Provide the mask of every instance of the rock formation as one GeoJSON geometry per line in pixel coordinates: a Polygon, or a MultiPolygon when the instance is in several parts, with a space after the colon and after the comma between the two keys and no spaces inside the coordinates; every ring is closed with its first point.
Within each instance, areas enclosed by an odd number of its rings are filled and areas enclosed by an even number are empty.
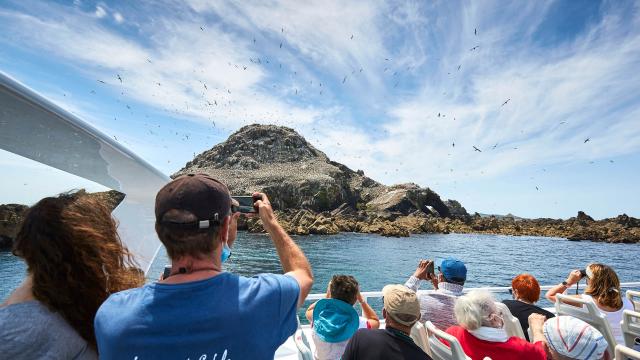
{"type": "MultiPolygon", "coordinates": [[[[623,214],[611,219],[596,220],[581,211],[574,217],[567,219],[525,219],[510,215],[503,216],[469,215],[463,206],[455,200],[444,201],[432,190],[412,183],[386,186],[367,177],[362,170],[354,171],[339,163],[332,161],[290,128],[266,125],[250,125],[242,128],[230,136],[228,140],[197,156],[172,177],[185,173],[206,173],[226,183],[233,194],[243,195],[262,190],[269,195],[279,220],[287,232],[294,235],[320,234],[325,235],[343,232],[376,233],[385,236],[401,237],[422,233],[474,233],[560,237],[575,241],[586,240],[622,243],[640,242],[640,220],[623,214]]],[[[27,206],[22,205],[0,205],[0,247],[9,248],[27,206]]],[[[97,197],[113,209],[122,201],[124,195],[115,191],[90,194],[97,197]]],[[[241,218],[238,228],[254,232],[264,231],[258,217],[241,218]]]]}
{"type": "MultiPolygon", "coordinates": [[[[15,204],[5,204],[0,206],[0,250],[10,250],[26,212],[28,210],[28,206],[15,204]]],[[[86,193],[85,190],[79,190],[80,193],[83,193],[96,198],[101,201],[109,208],[113,210],[124,198],[125,195],[117,191],[113,190],[104,192],[86,193]]]]}
{"type": "Polygon", "coordinates": [[[12,248],[13,240],[17,234],[19,225],[28,207],[24,205],[14,204],[7,204],[3,205],[0,205],[0,250],[7,250],[12,248]]]}
{"type": "Polygon", "coordinates": [[[275,209],[306,209],[317,213],[341,208],[346,211],[365,210],[372,212],[386,212],[406,215],[416,210],[420,210],[438,216],[450,216],[449,209],[435,192],[429,189],[424,189],[414,184],[406,184],[387,187],[364,175],[363,171],[354,171],[342,164],[330,160],[325,154],[314,147],[291,128],[269,125],[249,125],[242,128],[230,136],[228,140],[198,155],[177,173],[173,177],[186,173],[206,173],[224,182],[233,194],[249,194],[254,191],[262,191],[268,194],[275,209]]]}

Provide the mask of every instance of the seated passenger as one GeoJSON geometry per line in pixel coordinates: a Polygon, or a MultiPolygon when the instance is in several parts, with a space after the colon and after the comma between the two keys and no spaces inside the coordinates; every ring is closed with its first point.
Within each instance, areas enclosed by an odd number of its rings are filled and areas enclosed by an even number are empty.
{"type": "Polygon", "coordinates": [[[372,330],[360,329],[350,338],[341,360],[354,360],[358,359],[377,360],[432,360],[420,347],[415,344],[410,336],[411,328],[420,318],[420,306],[415,292],[402,285],[388,285],[383,288],[383,316],[386,322],[385,329],[376,329],[372,330]]]}
{"type": "Polygon", "coordinates": [[[144,281],[142,274],[135,266],[128,251],[121,242],[116,230],[116,223],[107,207],[94,198],[78,193],[70,193],[42,199],[28,210],[15,240],[13,253],[25,260],[27,267],[27,277],[19,288],[14,291],[0,308],[0,358],[7,359],[97,359],[93,320],[98,308],[111,293],[141,285],[144,281]]]}
{"type": "Polygon", "coordinates": [[[582,320],[569,316],[558,316],[557,318],[547,320],[544,324],[543,330],[546,341],[553,360],[586,360],[590,359],[599,360],[605,358],[608,345],[602,334],[596,329],[582,320]]]}
{"type": "Polygon", "coordinates": [[[457,324],[453,311],[455,302],[458,296],[462,295],[463,287],[466,280],[467,269],[463,262],[454,258],[447,258],[439,264],[435,264],[436,268],[432,267],[433,261],[429,260],[421,260],[414,274],[406,281],[405,286],[417,292],[422,279],[430,281],[435,289],[426,292],[419,295],[422,322],[430,321],[439,329],[445,330],[451,326],[457,324]],[[437,276],[433,273],[429,273],[429,269],[439,270],[437,276]]]}
{"type": "Polygon", "coordinates": [[[254,206],[279,255],[285,275],[262,274],[247,278],[223,271],[221,259],[225,244],[230,236],[235,237],[237,216],[231,216],[231,197],[226,186],[205,174],[179,176],[160,190],[156,198],[156,230],[172,262],[172,269],[169,277],[143,287],[114,294],[99,308],[95,322],[100,359],[273,359],[276,350],[297,328],[297,308],[305,299],[312,285],[312,276],[309,264],[303,253],[278,223],[266,195],[256,193],[254,206]]]}
{"type": "Polygon", "coordinates": [[[546,352],[542,328],[545,318],[537,314],[532,315],[536,320],[536,315],[540,316],[542,320],[535,323],[531,323],[535,344],[518,337],[508,337],[504,327],[504,322],[501,314],[497,307],[491,294],[485,291],[472,291],[467,294],[458,298],[455,305],[455,315],[460,325],[451,327],[445,331],[457,338],[464,352],[473,360],[481,360],[488,356],[493,360],[510,359],[529,360],[546,359],[546,352]]]}
{"type": "Polygon", "coordinates": [[[540,287],[535,277],[529,274],[520,274],[513,279],[511,292],[514,300],[504,300],[503,302],[509,309],[512,315],[518,318],[524,333],[526,339],[529,340],[528,331],[529,326],[528,321],[529,316],[533,313],[537,313],[543,315],[548,319],[554,317],[554,314],[539,307],[534,305],[538,300],[540,296],[540,287]]]}
{"type": "Polygon", "coordinates": [[[328,286],[326,297],[310,305],[306,312],[307,319],[311,322],[313,330],[312,336],[315,346],[314,358],[322,360],[335,359],[340,359],[349,338],[360,328],[379,329],[379,320],[375,312],[369,304],[365,302],[360,293],[358,283],[353,276],[343,275],[334,275],[328,286]],[[353,306],[358,301],[361,305],[364,317],[359,317],[353,306]]]}
{"type": "MultiPolygon", "coordinates": [[[[555,303],[556,299],[556,294],[563,293],[569,288],[576,284],[584,277],[586,278],[586,287],[583,295],[574,295],[578,297],[593,302],[603,315],[605,315],[611,327],[612,332],[618,344],[624,344],[624,339],[620,325],[624,310],[634,310],[633,305],[622,293],[618,276],[612,268],[602,264],[594,263],[586,266],[584,273],[579,270],[573,270],[569,275],[565,281],[549,290],[546,294],[546,298],[550,301],[555,303]]],[[[575,303],[571,305],[579,306],[581,304],[575,303]]]]}

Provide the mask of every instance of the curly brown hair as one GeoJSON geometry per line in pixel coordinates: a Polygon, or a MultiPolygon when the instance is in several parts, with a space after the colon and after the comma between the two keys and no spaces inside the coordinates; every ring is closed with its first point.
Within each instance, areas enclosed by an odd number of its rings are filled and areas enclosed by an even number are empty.
{"type": "Polygon", "coordinates": [[[591,295],[598,303],[615,309],[619,309],[623,306],[622,295],[620,287],[620,282],[618,277],[614,270],[609,266],[597,263],[593,263],[586,266],[591,272],[593,278],[588,278],[588,283],[585,290],[585,294],[591,295]]]}
{"type": "Polygon", "coordinates": [[[359,289],[359,285],[357,281],[353,276],[347,275],[334,275],[331,280],[329,286],[331,298],[341,300],[353,305],[357,302],[357,296],[359,289]]]}
{"type": "Polygon", "coordinates": [[[62,194],[57,197],[48,197],[41,200],[28,210],[16,238],[13,249],[13,254],[24,259],[33,278],[32,292],[35,298],[54,312],[58,312],[85,340],[95,348],[96,344],[93,320],[99,307],[111,293],[142,285],[144,281],[144,274],[136,265],[130,253],[122,243],[117,232],[117,225],[108,208],[96,199],[76,192],[62,194]]]}

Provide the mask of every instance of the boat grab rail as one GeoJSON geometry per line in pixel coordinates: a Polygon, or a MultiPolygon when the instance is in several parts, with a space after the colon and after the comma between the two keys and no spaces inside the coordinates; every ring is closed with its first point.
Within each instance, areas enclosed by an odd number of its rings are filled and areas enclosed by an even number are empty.
{"type": "MultiPolygon", "coordinates": [[[[487,287],[465,288],[463,289],[463,293],[467,293],[474,290],[482,290],[487,291],[491,293],[500,293],[507,292],[511,289],[510,285],[509,287],[487,287]]],[[[372,292],[360,292],[365,302],[367,302],[368,298],[382,298],[382,291],[374,291],[372,292]]],[[[305,301],[310,301],[323,299],[326,297],[326,293],[316,293],[314,294],[309,294],[305,301]]],[[[628,282],[619,284],[621,288],[640,288],[640,282],[628,282]]],[[[546,285],[540,287],[541,291],[548,290],[558,285],[546,285]]],[[[426,292],[431,290],[418,290],[417,294],[419,295],[426,292]]]]}

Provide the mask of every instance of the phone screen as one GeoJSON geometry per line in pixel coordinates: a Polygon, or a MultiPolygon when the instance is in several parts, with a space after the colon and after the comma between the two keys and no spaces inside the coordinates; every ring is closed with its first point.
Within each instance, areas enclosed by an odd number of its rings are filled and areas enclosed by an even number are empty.
{"type": "Polygon", "coordinates": [[[162,279],[166,279],[170,276],[172,268],[172,266],[170,265],[165,265],[165,267],[163,273],[162,279]]]}
{"type": "Polygon", "coordinates": [[[238,202],[239,206],[235,207],[235,212],[246,213],[254,213],[256,212],[254,206],[254,200],[252,196],[232,196],[232,198],[236,200],[238,202]]]}

